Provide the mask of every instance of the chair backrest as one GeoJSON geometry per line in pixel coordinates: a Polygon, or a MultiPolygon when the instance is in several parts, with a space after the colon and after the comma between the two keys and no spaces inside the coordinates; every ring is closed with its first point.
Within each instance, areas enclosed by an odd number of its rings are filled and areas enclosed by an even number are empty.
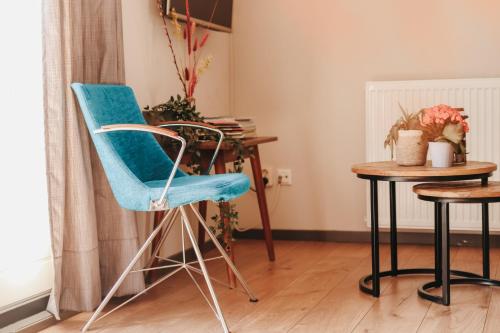
{"type": "MultiPolygon", "coordinates": [[[[133,187],[143,187],[144,182],[155,180],[167,179],[173,167],[173,163],[163,150],[152,134],[143,132],[129,131],[122,131],[109,133],[95,134],[95,130],[105,125],[116,124],[146,124],[132,89],[123,85],[91,84],[72,83],[72,87],[77,97],[88,128],[105,171],[114,193],[120,203],[120,197],[131,195],[125,192],[133,191],[133,187]]],[[[176,176],[181,176],[183,172],[179,172],[176,176]]]]}

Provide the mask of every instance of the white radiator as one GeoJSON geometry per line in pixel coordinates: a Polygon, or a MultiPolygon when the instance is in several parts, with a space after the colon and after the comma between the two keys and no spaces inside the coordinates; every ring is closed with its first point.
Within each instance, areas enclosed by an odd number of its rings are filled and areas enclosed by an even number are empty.
{"type": "MultiPolygon", "coordinates": [[[[366,82],[366,158],[368,162],[391,159],[390,150],[383,147],[385,137],[390,127],[401,114],[398,103],[411,112],[441,103],[464,108],[465,114],[469,115],[470,133],[467,134],[467,150],[471,153],[466,157],[470,160],[491,161],[500,165],[500,78],[491,78],[487,79],[464,79],[440,80],[366,82]]],[[[397,206],[398,228],[420,229],[433,227],[433,208],[432,203],[419,201],[411,189],[412,183],[397,183],[397,206]]],[[[480,205],[472,204],[451,205],[450,227],[455,230],[480,230],[481,222],[480,205]]],[[[379,182],[379,223],[381,227],[389,227],[389,205],[388,182],[379,182]]],[[[490,230],[500,230],[500,204],[490,204],[490,230]]],[[[366,215],[369,226],[369,200],[367,200],[366,215]]],[[[490,180],[498,180],[500,172],[498,170],[490,180]]]]}

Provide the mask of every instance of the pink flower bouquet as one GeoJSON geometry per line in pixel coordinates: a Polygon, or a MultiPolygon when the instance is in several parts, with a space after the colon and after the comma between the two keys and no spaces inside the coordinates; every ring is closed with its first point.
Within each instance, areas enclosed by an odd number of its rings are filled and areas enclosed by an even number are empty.
{"type": "Polygon", "coordinates": [[[423,109],[421,115],[421,123],[423,127],[425,135],[428,141],[433,142],[450,142],[454,148],[455,154],[465,156],[466,151],[465,146],[465,135],[469,130],[469,125],[466,119],[468,118],[460,113],[464,110],[463,109],[457,108],[453,108],[447,105],[441,104],[429,108],[423,109]]]}

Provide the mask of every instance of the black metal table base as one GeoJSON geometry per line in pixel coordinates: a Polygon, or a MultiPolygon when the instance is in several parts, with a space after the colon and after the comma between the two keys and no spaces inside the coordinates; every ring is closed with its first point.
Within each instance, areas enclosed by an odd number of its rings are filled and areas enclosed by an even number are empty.
{"type": "MultiPolygon", "coordinates": [[[[427,201],[434,202],[436,215],[436,248],[441,250],[436,252],[436,267],[439,267],[439,274],[435,274],[434,281],[423,284],[418,290],[418,295],[423,298],[444,305],[450,305],[451,294],[450,285],[479,285],[500,287],[500,281],[491,279],[490,276],[490,257],[489,253],[490,249],[489,236],[489,203],[500,201],[500,198],[449,198],[431,197],[419,195],[419,199],[427,201]],[[482,276],[473,277],[467,276],[461,276],[458,278],[452,278],[453,272],[450,267],[450,215],[449,211],[450,205],[456,203],[475,204],[480,203],[482,207],[482,255],[483,271],[482,276]],[[428,290],[437,288],[441,286],[441,295],[431,294],[428,290]]],[[[482,182],[484,187],[486,182],[482,182]]]]}
{"type": "MultiPolygon", "coordinates": [[[[378,274],[379,278],[386,277],[393,277],[401,275],[435,275],[436,272],[434,268],[413,268],[409,269],[399,269],[395,272],[391,270],[389,271],[383,271],[378,274]]],[[[372,280],[372,275],[370,274],[362,277],[359,281],[359,287],[362,292],[375,296],[373,290],[369,284],[372,280]]],[[[457,270],[451,270],[451,275],[466,278],[457,280],[463,280],[475,279],[485,280],[479,275],[474,273],[457,270]]],[[[434,286],[424,287],[424,290],[435,287],[434,286]]],[[[430,297],[434,297],[434,294],[429,296],[430,297]]],[[[423,285],[426,286],[430,283],[423,285]]],[[[435,281],[431,282],[431,283],[435,283],[435,281]]],[[[430,299],[425,297],[423,298],[430,299]]],[[[419,292],[420,295],[420,289],[419,292]]]]}
{"type": "Polygon", "coordinates": [[[358,174],[359,178],[370,180],[371,250],[371,263],[372,273],[363,277],[359,280],[359,287],[361,291],[376,297],[380,297],[380,278],[391,276],[408,275],[434,275],[434,281],[426,284],[419,289],[418,294],[424,298],[442,304],[449,305],[450,284],[477,284],[493,286],[500,286],[499,281],[489,279],[490,275],[489,258],[489,246],[488,202],[482,202],[482,209],[483,271],[482,275],[450,269],[449,236],[449,203],[435,202],[434,240],[435,248],[435,268],[422,268],[398,269],[396,193],[396,182],[435,181],[452,181],[480,179],[483,185],[487,185],[491,173],[457,176],[405,177],[377,176],[358,174]],[[391,270],[380,272],[379,243],[378,185],[379,180],[389,182],[390,242],[391,270]],[[443,297],[436,296],[429,293],[425,290],[441,286],[441,281],[444,281],[443,292],[443,297]]]}
{"type": "MultiPolygon", "coordinates": [[[[442,283],[437,281],[433,281],[424,284],[418,288],[418,294],[421,298],[440,304],[445,305],[449,305],[449,301],[447,302],[444,297],[427,292],[431,289],[436,289],[442,287],[442,283]]],[[[465,278],[452,278],[448,281],[450,285],[482,285],[487,286],[500,287],[500,280],[487,279],[480,277],[467,277],[465,278]]]]}

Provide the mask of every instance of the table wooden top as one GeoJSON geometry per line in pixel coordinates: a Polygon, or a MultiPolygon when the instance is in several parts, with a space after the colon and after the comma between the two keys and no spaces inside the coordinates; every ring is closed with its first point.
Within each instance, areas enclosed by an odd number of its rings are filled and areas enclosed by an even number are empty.
{"type": "Polygon", "coordinates": [[[471,182],[460,182],[438,183],[426,183],[413,186],[413,191],[419,195],[438,198],[449,199],[471,199],[494,198],[500,198],[500,182],[494,181],[490,181],[487,186],[482,186],[480,182],[475,181],[471,182]]]}
{"type": "MultiPolygon", "coordinates": [[[[244,147],[250,147],[266,143],[274,142],[279,139],[275,136],[257,136],[259,137],[248,138],[242,139],[244,147]]],[[[199,144],[199,150],[215,150],[217,145],[217,141],[204,141],[199,144]]],[[[231,144],[226,142],[223,142],[220,149],[223,150],[232,150],[233,148],[231,144]]]]}
{"type": "Polygon", "coordinates": [[[429,161],[425,166],[400,166],[394,161],[382,161],[380,162],[374,162],[358,164],[352,166],[352,172],[361,175],[391,177],[436,177],[459,176],[486,174],[493,172],[497,169],[497,164],[489,162],[469,161],[465,164],[453,166],[448,168],[432,168],[429,161]]]}

